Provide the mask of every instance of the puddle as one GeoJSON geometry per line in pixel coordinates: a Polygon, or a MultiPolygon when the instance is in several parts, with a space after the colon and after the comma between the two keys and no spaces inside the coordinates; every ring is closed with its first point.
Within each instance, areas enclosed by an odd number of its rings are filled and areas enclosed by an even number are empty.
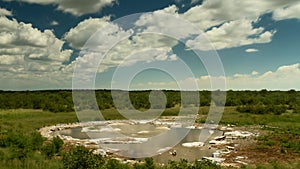
{"type": "Polygon", "coordinates": [[[76,145],[82,145],[88,148],[94,149],[96,153],[122,160],[134,161],[142,159],[146,157],[152,157],[156,163],[167,163],[171,160],[180,161],[178,160],[185,159],[191,162],[202,159],[208,159],[216,162],[222,165],[238,165],[241,160],[236,158],[234,163],[220,162],[226,158],[230,157],[230,154],[233,150],[236,154],[236,148],[240,143],[259,135],[259,133],[253,133],[237,128],[232,125],[222,126],[213,126],[197,124],[192,125],[189,117],[183,116],[184,120],[179,123],[173,121],[177,118],[171,117],[160,119],[153,121],[145,121],[141,120],[137,121],[122,120],[100,121],[92,121],[80,123],[64,124],[60,124],[44,127],[39,130],[42,136],[52,139],[53,137],[58,136],[66,142],[76,145]],[[205,127],[211,127],[209,130],[205,127]],[[127,160],[129,159],[136,159],[134,160],[127,160]]]}
{"type": "Polygon", "coordinates": [[[190,127],[192,126],[170,128],[169,123],[161,123],[158,125],[146,123],[142,124],[135,124],[116,122],[112,122],[109,124],[93,125],[66,129],[62,129],[55,132],[63,137],[68,137],[77,140],[83,140],[99,144],[102,149],[108,150],[119,156],[131,157],[135,157],[138,159],[145,156],[155,154],[153,157],[154,161],[161,163],[166,163],[170,160],[188,159],[190,162],[199,159],[205,156],[211,156],[215,149],[210,147],[209,140],[223,134],[223,131],[216,130],[210,131],[211,137],[203,144],[199,144],[199,146],[194,146],[195,142],[199,142],[199,137],[201,132],[201,128],[190,127]],[[176,152],[175,155],[170,154],[171,151],[176,152]],[[190,142],[193,146],[187,146],[190,142]],[[180,139],[182,135],[186,137],[180,139]],[[179,142],[174,142],[174,140],[179,140],[179,142]],[[172,143],[177,143],[173,145],[172,143]]]}

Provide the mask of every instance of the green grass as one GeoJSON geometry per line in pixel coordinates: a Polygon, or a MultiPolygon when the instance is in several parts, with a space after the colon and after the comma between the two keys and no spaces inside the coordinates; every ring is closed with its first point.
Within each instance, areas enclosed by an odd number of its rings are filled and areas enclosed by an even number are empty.
{"type": "Polygon", "coordinates": [[[275,161],[272,162],[268,164],[259,164],[255,165],[243,166],[240,168],[245,169],[299,169],[300,167],[300,162],[288,163],[279,163],[275,161]]]}
{"type": "MultiPolygon", "coordinates": [[[[15,134],[13,135],[27,136],[28,139],[30,139],[31,134],[35,132],[40,128],[45,126],[52,125],[60,123],[69,123],[78,121],[75,113],[56,113],[46,112],[39,110],[27,110],[19,109],[17,110],[0,110],[0,128],[1,130],[0,135],[0,139],[4,139],[10,135],[15,134]]],[[[0,168],[7,169],[54,169],[61,168],[62,164],[61,160],[53,158],[52,159],[46,158],[42,155],[40,151],[33,151],[27,154],[25,159],[12,158],[15,151],[14,146],[9,146],[0,148],[0,168]]]]}
{"type": "MultiPolygon", "coordinates": [[[[291,151],[299,155],[300,153],[300,114],[288,112],[280,115],[268,114],[261,114],[261,115],[242,113],[237,112],[234,107],[226,107],[221,120],[220,124],[233,124],[239,126],[261,125],[266,127],[262,128],[269,133],[258,138],[258,142],[257,149],[264,149],[273,148],[276,146],[280,148],[285,152],[286,150],[291,151]]],[[[70,123],[77,122],[77,118],[76,113],[72,112],[68,113],[55,113],[39,110],[30,110],[19,109],[15,110],[0,110],[0,139],[11,133],[29,135],[42,127],[62,123],[70,123]]],[[[0,168],[10,168],[14,169],[21,168],[36,169],[61,168],[62,163],[60,158],[46,158],[39,150],[29,154],[23,161],[18,159],[8,159],[13,152],[11,148],[3,147],[0,150],[0,168]]],[[[109,119],[124,119],[124,117],[114,109],[109,109],[101,111],[107,121],[109,119]]],[[[210,107],[201,107],[199,110],[199,115],[198,122],[205,122],[209,108],[210,107]]],[[[166,116],[171,116],[178,115],[179,107],[173,107],[175,108],[166,109],[162,114],[166,116]]],[[[264,164],[255,166],[254,168],[275,168],[278,166],[287,166],[284,164],[275,163],[267,165],[264,164]]],[[[300,162],[296,162],[288,166],[287,168],[299,168],[300,162]]],[[[253,166],[249,166],[245,168],[250,168],[253,166]]]]}
{"type": "Polygon", "coordinates": [[[1,131],[10,130],[11,130],[28,133],[33,131],[42,127],[56,124],[61,123],[69,123],[76,122],[77,118],[75,113],[55,113],[47,112],[40,110],[34,110],[16,109],[18,110],[12,109],[14,110],[0,110],[0,125],[1,131]]]}
{"type": "Polygon", "coordinates": [[[288,129],[296,128],[300,128],[300,114],[296,113],[291,113],[291,112],[280,114],[282,115],[266,114],[258,114],[240,113],[235,110],[235,107],[225,107],[225,108],[220,124],[233,124],[238,126],[253,125],[263,125],[276,127],[288,129]]]}
{"type": "MultiPolygon", "coordinates": [[[[60,159],[50,159],[43,157],[40,153],[36,152],[38,153],[33,154],[27,158],[23,161],[16,159],[1,159],[0,164],[1,165],[0,168],[3,169],[57,169],[62,167],[62,163],[60,159]]],[[[5,150],[1,149],[1,151],[7,152],[9,151],[5,150]]]]}

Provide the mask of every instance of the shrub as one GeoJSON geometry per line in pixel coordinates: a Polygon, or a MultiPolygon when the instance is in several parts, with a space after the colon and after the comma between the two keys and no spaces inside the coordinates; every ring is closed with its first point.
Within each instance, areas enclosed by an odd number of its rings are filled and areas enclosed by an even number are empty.
{"type": "Polygon", "coordinates": [[[51,143],[47,144],[42,147],[42,152],[45,156],[50,158],[60,153],[61,152],[61,148],[63,144],[63,141],[58,137],[54,137],[51,143]]]}
{"type": "Polygon", "coordinates": [[[104,163],[105,165],[105,161],[104,159],[101,155],[95,154],[92,153],[92,150],[90,150],[82,146],[78,146],[72,149],[71,150],[71,151],[64,154],[63,157],[62,162],[63,160],[63,168],[66,169],[96,169],[103,168],[104,163]]]}
{"type": "Polygon", "coordinates": [[[120,163],[118,160],[114,159],[109,159],[106,164],[105,167],[107,169],[130,169],[129,165],[120,163]]]}

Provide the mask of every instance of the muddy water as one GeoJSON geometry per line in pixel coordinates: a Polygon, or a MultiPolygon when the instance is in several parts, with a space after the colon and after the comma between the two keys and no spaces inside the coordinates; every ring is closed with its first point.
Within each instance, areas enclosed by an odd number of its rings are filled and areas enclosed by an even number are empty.
{"type": "MultiPolygon", "coordinates": [[[[153,157],[154,161],[161,163],[166,163],[170,160],[175,160],[186,159],[192,161],[200,159],[204,156],[211,156],[215,149],[211,148],[208,144],[209,138],[205,143],[204,147],[196,147],[190,148],[182,146],[182,143],[189,142],[195,142],[199,141],[199,137],[202,129],[173,128],[170,130],[165,126],[157,126],[149,124],[137,124],[133,125],[123,124],[113,124],[108,126],[92,126],[85,128],[77,128],[67,129],[59,131],[59,134],[76,138],[80,139],[84,139],[111,138],[115,138],[116,136],[119,138],[123,137],[146,138],[154,138],[151,143],[147,144],[147,142],[140,145],[138,144],[105,144],[105,146],[114,149],[119,149],[128,151],[132,149],[132,145],[133,147],[139,146],[138,148],[139,152],[150,152],[155,149],[162,149],[168,147],[173,147],[166,151],[161,153],[157,153],[153,157]],[[162,135],[167,132],[173,133],[173,139],[177,139],[176,136],[186,133],[188,134],[174,146],[169,146],[168,140],[159,140],[155,141],[156,136],[162,135]],[[169,154],[169,151],[175,151],[177,152],[175,156],[169,154]],[[157,147],[156,144],[160,144],[157,147]]],[[[224,133],[215,129],[210,138],[222,135],[224,133]]],[[[125,156],[132,156],[132,154],[127,154],[123,152],[122,155],[125,156]]]]}
{"type": "Polygon", "coordinates": [[[70,136],[74,138],[83,139],[87,139],[94,138],[92,139],[101,138],[111,138],[115,137],[117,133],[119,133],[118,137],[130,137],[147,138],[155,136],[160,134],[169,129],[165,127],[157,127],[153,125],[149,124],[136,124],[133,126],[134,125],[119,124],[115,124],[117,125],[101,126],[93,126],[85,128],[86,132],[85,133],[82,127],[67,129],[66,129],[59,131],[59,134],[67,136],[70,136]]]}

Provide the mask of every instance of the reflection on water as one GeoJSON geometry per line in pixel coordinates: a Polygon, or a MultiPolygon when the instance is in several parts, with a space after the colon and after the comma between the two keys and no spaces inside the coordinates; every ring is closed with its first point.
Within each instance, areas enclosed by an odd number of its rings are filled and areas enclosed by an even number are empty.
{"type": "MultiPolygon", "coordinates": [[[[144,142],[140,144],[111,143],[101,144],[99,145],[112,149],[118,149],[124,151],[119,155],[130,157],[146,157],[147,155],[152,156],[152,154],[158,154],[154,158],[155,161],[163,163],[169,160],[177,160],[181,158],[187,159],[192,161],[196,159],[199,159],[204,156],[210,156],[214,150],[209,148],[207,144],[203,147],[192,148],[184,147],[180,144],[187,142],[195,142],[199,141],[201,129],[191,129],[180,127],[182,128],[169,128],[166,126],[157,126],[150,124],[136,124],[132,125],[126,124],[117,124],[91,126],[82,128],[82,127],[60,130],[59,134],[66,136],[70,136],[74,138],[81,139],[90,139],[117,138],[122,140],[122,138],[142,138],[148,138],[148,141],[144,142]],[[174,156],[170,155],[168,151],[164,152],[163,149],[169,150],[166,147],[173,147],[172,150],[176,150],[178,155],[174,156]],[[181,139],[182,133],[186,136],[182,139],[181,139]],[[176,144],[170,146],[170,142],[176,143],[176,144]],[[182,140],[177,142],[174,142],[174,140],[182,140]],[[161,154],[156,152],[161,151],[161,154]]],[[[211,134],[211,137],[215,137],[223,134],[223,132],[218,130],[208,131],[207,129],[207,134],[211,134]]],[[[209,139],[204,143],[208,143],[209,139]]]]}
{"type": "MultiPolygon", "coordinates": [[[[111,138],[116,136],[116,133],[120,133],[119,137],[130,137],[147,138],[152,137],[158,135],[167,131],[167,128],[161,127],[156,127],[153,125],[148,124],[144,124],[142,125],[134,125],[134,127],[130,125],[115,125],[111,128],[114,129],[121,129],[119,130],[104,130],[100,128],[104,126],[93,126],[94,129],[86,132],[82,132],[83,128],[81,127],[76,128],[66,129],[59,131],[59,134],[67,136],[70,136],[74,138],[83,139],[89,139],[91,138],[91,134],[89,133],[93,133],[93,138],[111,138]]],[[[194,142],[199,141],[199,137],[201,132],[201,129],[190,129],[190,130],[184,139],[182,139],[181,143],[186,142],[194,142]]],[[[172,128],[173,131],[177,133],[187,132],[187,128],[172,128]]],[[[210,136],[213,137],[219,136],[223,134],[223,132],[218,130],[214,130],[214,133],[210,136]]]]}

